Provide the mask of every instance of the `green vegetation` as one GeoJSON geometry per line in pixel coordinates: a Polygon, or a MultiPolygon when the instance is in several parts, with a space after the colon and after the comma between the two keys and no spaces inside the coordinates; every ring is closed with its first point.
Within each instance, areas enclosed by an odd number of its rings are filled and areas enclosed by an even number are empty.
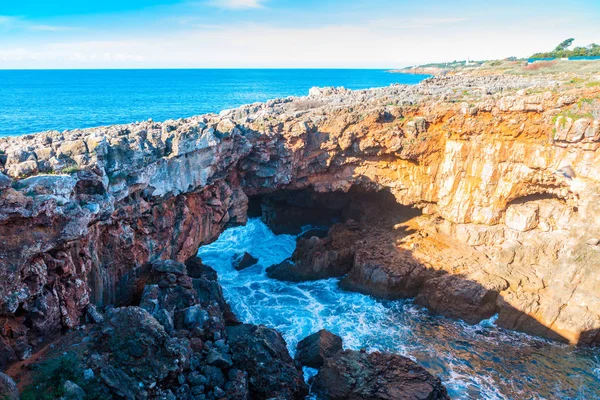
{"type": "Polygon", "coordinates": [[[569,50],[574,40],[572,37],[560,43],[553,51],[537,53],[531,56],[530,58],[538,59],[547,58],[560,58],[583,57],[593,57],[600,56],[600,45],[593,43],[587,46],[583,47],[576,47],[570,50],[569,50]]]}
{"type": "Polygon", "coordinates": [[[52,400],[61,398],[64,394],[63,384],[68,380],[80,386],[86,393],[86,399],[100,399],[104,397],[97,390],[99,381],[95,378],[86,381],[83,377],[83,369],[81,364],[77,358],[73,353],[67,353],[60,357],[47,360],[35,365],[32,375],[32,384],[26,387],[21,394],[21,400],[52,400]]]}
{"type": "Polygon", "coordinates": [[[78,165],[73,165],[66,167],[60,171],[64,174],[70,174],[78,172],[80,169],[78,165]]]}
{"type": "Polygon", "coordinates": [[[595,87],[600,86],[600,81],[593,81],[588,83],[585,85],[588,87],[595,87]]]}

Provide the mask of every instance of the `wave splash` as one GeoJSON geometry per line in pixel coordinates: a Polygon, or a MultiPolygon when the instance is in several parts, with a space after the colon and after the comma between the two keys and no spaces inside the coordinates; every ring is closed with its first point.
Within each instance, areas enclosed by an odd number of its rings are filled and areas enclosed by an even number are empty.
{"type": "Polygon", "coordinates": [[[228,229],[212,244],[201,247],[198,253],[204,263],[217,270],[224,293],[234,312],[242,322],[265,325],[282,332],[292,355],[299,340],[320,329],[330,330],[343,338],[345,348],[394,352],[411,358],[442,379],[452,398],[463,399],[566,398],[579,399],[600,398],[600,353],[593,349],[577,349],[515,332],[506,331],[494,325],[497,315],[474,326],[434,315],[409,300],[385,301],[360,294],[339,290],[336,279],[297,283],[275,281],[266,276],[265,269],[291,256],[296,246],[296,237],[289,235],[275,235],[258,219],[250,219],[246,226],[228,229]],[[259,259],[256,265],[239,272],[232,267],[234,255],[246,252],[259,259]]]}

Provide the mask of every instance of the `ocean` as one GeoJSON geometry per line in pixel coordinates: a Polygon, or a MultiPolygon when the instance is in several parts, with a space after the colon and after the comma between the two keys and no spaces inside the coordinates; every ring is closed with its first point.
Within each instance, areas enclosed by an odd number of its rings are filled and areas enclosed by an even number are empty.
{"type": "Polygon", "coordinates": [[[0,70],[0,136],[20,135],[49,130],[63,130],[126,123],[151,119],[161,121],[220,111],[250,103],[291,96],[305,96],[312,86],[343,86],[350,89],[362,89],[385,86],[396,83],[405,84],[416,84],[428,76],[390,73],[385,70],[357,69],[165,69],[161,70],[0,70]]]}
{"type": "MultiPolygon", "coordinates": [[[[516,400],[521,399],[575,399],[579,400],[600,399],[600,359],[595,348],[577,348],[501,328],[495,325],[496,316],[473,325],[435,315],[409,300],[385,301],[361,294],[340,290],[336,278],[296,283],[279,281],[266,277],[266,268],[291,256],[296,246],[296,237],[289,235],[274,235],[260,219],[250,219],[246,226],[231,228],[223,232],[217,241],[200,248],[198,254],[204,263],[216,269],[226,298],[241,322],[266,325],[281,332],[292,355],[301,339],[321,329],[327,329],[342,336],[345,348],[372,351],[387,351],[409,357],[443,380],[452,399],[516,400]],[[234,256],[246,251],[259,260],[255,266],[237,272],[232,265],[234,256]]],[[[315,375],[315,370],[305,369],[305,376],[315,375]]]]}

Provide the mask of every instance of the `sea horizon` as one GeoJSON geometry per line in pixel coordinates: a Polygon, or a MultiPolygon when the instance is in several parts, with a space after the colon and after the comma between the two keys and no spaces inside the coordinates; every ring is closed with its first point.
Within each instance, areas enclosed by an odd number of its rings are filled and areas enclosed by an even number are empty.
{"type": "Polygon", "coordinates": [[[125,69],[38,69],[0,70],[0,137],[33,134],[51,130],[58,131],[89,128],[148,120],[162,121],[218,112],[248,104],[280,98],[306,96],[311,87],[343,87],[354,90],[384,87],[393,84],[416,84],[431,75],[425,75],[393,73],[388,69],[284,68],[149,68],[125,69]]]}

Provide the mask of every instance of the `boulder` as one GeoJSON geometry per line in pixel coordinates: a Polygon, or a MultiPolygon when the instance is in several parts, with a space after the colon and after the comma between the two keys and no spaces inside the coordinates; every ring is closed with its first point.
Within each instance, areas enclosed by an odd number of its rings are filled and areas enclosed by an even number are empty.
{"type": "Polygon", "coordinates": [[[298,344],[295,358],[301,365],[317,369],[323,365],[324,361],[342,350],[343,343],[341,337],[323,329],[301,340],[298,344]]]}
{"type": "Polygon", "coordinates": [[[475,324],[494,315],[497,311],[496,300],[498,296],[498,290],[490,289],[477,282],[469,280],[465,277],[454,275],[445,275],[426,281],[415,300],[416,303],[424,306],[436,313],[452,318],[461,319],[471,324],[475,324]]]}
{"type": "Polygon", "coordinates": [[[327,237],[323,238],[316,236],[300,236],[297,241],[297,246],[291,258],[267,269],[267,275],[271,278],[280,280],[297,282],[324,279],[344,276],[352,268],[355,250],[354,245],[357,235],[344,224],[336,224],[331,228],[327,237]]]}
{"type": "Polygon", "coordinates": [[[16,384],[14,380],[9,376],[1,372],[0,373],[0,398],[4,400],[19,400],[19,392],[16,384]]]}
{"type": "Polygon", "coordinates": [[[345,350],[327,359],[314,380],[312,388],[320,399],[331,400],[357,400],[368,399],[375,400],[380,399],[433,400],[450,399],[447,392],[440,379],[434,376],[408,358],[393,354],[376,352],[368,354],[364,352],[345,350]]]}
{"type": "Polygon", "coordinates": [[[302,371],[296,366],[287,349],[286,344],[281,334],[274,330],[266,327],[247,324],[227,327],[227,334],[232,355],[234,368],[247,371],[249,387],[251,396],[257,398],[272,398],[303,399],[308,393],[308,389],[304,381],[302,371]]]}
{"type": "Polygon", "coordinates": [[[234,258],[233,263],[234,268],[239,271],[250,267],[254,265],[258,262],[258,259],[254,257],[250,254],[246,252],[244,252],[244,253],[236,255],[234,258]]]}

